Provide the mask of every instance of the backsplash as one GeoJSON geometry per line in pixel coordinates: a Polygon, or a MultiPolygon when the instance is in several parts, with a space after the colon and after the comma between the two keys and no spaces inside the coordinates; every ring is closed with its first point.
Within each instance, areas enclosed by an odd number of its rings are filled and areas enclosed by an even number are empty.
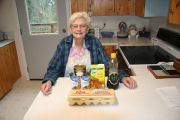
{"type": "Polygon", "coordinates": [[[149,19],[136,16],[92,16],[91,18],[92,20],[91,25],[94,27],[103,28],[102,31],[110,31],[114,32],[114,37],[118,36],[117,35],[118,30],[119,32],[119,26],[118,28],[119,23],[123,21],[126,22],[127,26],[128,29],[131,24],[135,24],[137,28],[138,32],[140,29],[141,31],[144,26],[145,26],[148,31],[149,29],[149,19]],[[103,29],[104,23],[106,24],[104,28],[103,29]]]}
{"type": "Polygon", "coordinates": [[[151,32],[151,37],[156,37],[157,33],[160,27],[161,28],[165,28],[176,32],[180,33],[180,25],[170,24],[168,22],[168,18],[166,17],[155,17],[153,18],[149,18],[149,28],[151,32]]]}

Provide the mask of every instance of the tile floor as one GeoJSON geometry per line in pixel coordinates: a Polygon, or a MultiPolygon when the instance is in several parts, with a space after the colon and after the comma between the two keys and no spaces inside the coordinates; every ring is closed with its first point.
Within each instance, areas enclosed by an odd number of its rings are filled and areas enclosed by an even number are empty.
{"type": "Polygon", "coordinates": [[[34,99],[39,92],[40,90],[41,80],[27,80],[20,78],[14,85],[10,91],[1,99],[0,100],[0,120],[22,120],[24,115],[32,103],[34,99]]]}

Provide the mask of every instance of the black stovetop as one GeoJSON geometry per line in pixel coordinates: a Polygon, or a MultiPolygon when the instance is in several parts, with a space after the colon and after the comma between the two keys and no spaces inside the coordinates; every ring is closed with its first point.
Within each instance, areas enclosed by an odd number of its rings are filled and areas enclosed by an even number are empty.
{"type": "Polygon", "coordinates": [[[130,64],[157,64],[159,62],[174,62],[172,61],[176,58],[175,57],[164,50],[158,46],[123,46],[119,47],[121,48],[125,56],[130,64]]]}
{"type": "MultiPolygon", "coordinates": [[[[174,62],[172,61],[176,58],[175,57],[157,45],[155,46],[122,46],[120,47],[122,50],[125,56],[130,64],[157,64],[159,62],[174,62]]],[[[178,49],[180,49],[180,33],[178,33],[174,31],[164,28],[159,28],[157,36],[157,38],[168,44],[169,44],[177,48],[178,49]]]]}

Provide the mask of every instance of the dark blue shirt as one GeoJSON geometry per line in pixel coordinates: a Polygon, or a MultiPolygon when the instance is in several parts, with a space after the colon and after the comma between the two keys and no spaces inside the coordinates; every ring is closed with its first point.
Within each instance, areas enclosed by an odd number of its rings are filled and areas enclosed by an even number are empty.
{"type": "MultiPolygon", "coordinates": [[[[64,77],[65,73],[66,65],[67,64],[70,51],[70,49],[72,46],[73,41],[73,37],[74,36],[70,35],[61,40],[57,47],[57,48],[48,66],[47,71],[42,82],[43,83],[44,83],[48,80],[50,80],[54,86],[54,84],[58,77],[64,77]]],[[[86,47],[90,52],[91,64],[104,64],[105,66],[105,75],[108,76],[109,65],[108,63],[110,59],[110,58],[107,54],[99,40],[95,37],[86,35],[85,38],[85,43],[86,47]]],[[[119,76],[120,74],[119,80],[121,81],[122,78],[126,76],[129,76],[123,71],[119,71],[119,76]]]]}

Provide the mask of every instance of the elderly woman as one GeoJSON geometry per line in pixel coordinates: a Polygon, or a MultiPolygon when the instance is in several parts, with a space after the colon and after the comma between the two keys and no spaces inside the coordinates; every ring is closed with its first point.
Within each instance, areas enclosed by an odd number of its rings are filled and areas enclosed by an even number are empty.
{"type": "MultiPolygon", "coordinates": [[[[86,65],[86,71],[90,73],[90,65],[93,64],[104,64],[105,66],[105,70],[106,76],[108,75],[108,71],[109,67],[108,62],[110,59],[100,42],[96,37],[90,36],[87,35],[89,29],[90,21],[91,21],[89,16],[88,16],[86,12],[77,12],[72,15],[69,20],[70,25],[70,29],[71,35],[66,37],[60,41],[55,52],[53,57],[50,62],[46,73],[42,82],[41,89],[41,91],[45,94],[49,94],[51,93],[50,89],[52,85],[54,85],[58,77],[68,76],[70,72],[71,73],[75,71],[73,71],[73,66],[77,64],[82,64],[86,65]]],[[[130,88],[134,88],[136,86],[136,82],[126,74],[122,71],[120,71],[120,81],[122,81],[126,86],[130,88]]]]}

